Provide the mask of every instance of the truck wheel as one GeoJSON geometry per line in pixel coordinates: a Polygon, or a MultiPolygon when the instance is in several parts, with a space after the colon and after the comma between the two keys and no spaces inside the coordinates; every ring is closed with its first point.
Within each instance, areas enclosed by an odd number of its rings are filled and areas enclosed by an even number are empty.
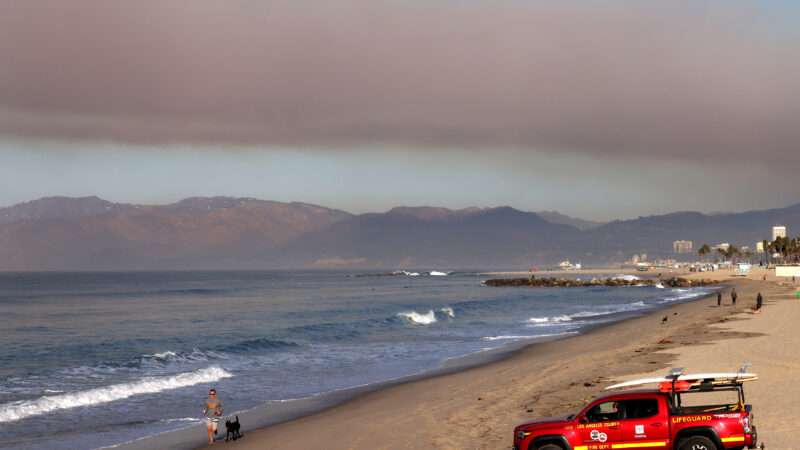
{"type": "Polygon", "coordinates": [[[535,450],[562,450],[564,449],[560,446],[555,444],[545,444],[543,445],[535,448],[535,450]]]}
{"type": "Polygon", "coordinates": [[[693,436],[683,440],[679,443],[678,450],[717,450],[717,447],[714,442],[706,437],[702,436],[693,436]]]}

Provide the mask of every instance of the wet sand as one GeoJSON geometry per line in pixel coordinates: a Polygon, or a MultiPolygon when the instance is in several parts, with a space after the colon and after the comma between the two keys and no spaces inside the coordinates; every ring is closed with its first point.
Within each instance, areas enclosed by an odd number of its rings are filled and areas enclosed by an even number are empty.
{"type": "MultiPolygon", "coordinates": [[[[800,397],[796,388],[791,387],[790,372],[800,368],[794,353],[799,343],[791,324],[800,318],[800,300],[789,301],[791,288],[777,284],[773,278],[762,282],[761,272],[755,271],[750,278],[729,281],[739,291],[739,302],[735,307],[730,305],[729,287],[724,288],[724,307],[717,307],[715,296],[670,307],[650,314],[592,330],[576,337],[528,346],[497,362],[453,373],[392,386],[362,395],[326,410],[283,423],[252,431],[244,421],[245,438],[236,442],[221,443],[209,448],[254,449],[506,449],[510,447],[513,427],[524,420],[574,413],[612,382],[651,373],[660,374],[677,365],[696,371],[734,371],[745,361],[751,361],[762,379],[748,387],[748,402],[753,404],[762,440],[776,448],[793,449],[788,433],[793,431],[794,421],[780,419],[800,416],[792,401],[800,397]],[[760,290],[767,302],[760,314],[749,313],[760,290]]],[[[172,448],[169,438],[163,437],[140,441],[134,448],[172,448]]],[[[723,279],[729,278],[730,272],[706,272],[689,276],[723,279]]],[[[196,445],[202,447],[204,431],[196,427],[185,431],[197,433],[196,445]]]]}

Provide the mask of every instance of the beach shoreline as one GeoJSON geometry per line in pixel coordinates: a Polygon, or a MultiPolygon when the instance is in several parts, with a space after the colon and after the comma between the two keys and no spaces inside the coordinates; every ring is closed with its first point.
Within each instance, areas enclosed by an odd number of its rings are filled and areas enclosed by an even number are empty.
{"type": "MultiPolygon", "coordinates": [[[[654,367],[665,368],[672,357],[659,353],[679,345],[695,345],[705,343],[712,337],[722,339],[740,337],[735,333],[705,334],[706,325],[720,321],[747,309],[750,302],[744,300],[736,307],[715,308],[715,300],[705,297],[664,308],[552,342],[528,344],[505,357],[470,367],[436,373],[348,393],[316,411],[298,411],[296,417],[254,430],[252,421],[242,418],[248,437],[233,444],[236,448],[299,448],[336,443],[332,448],[459,448],[457,441],[466,440],[460,448],[496,448],[509,446],[511,429],[517,423],[534,418],[574,412],[613,377],[645,371],[654,367]],[[507,405],[500,417],[488,421],[481,419],[480,408],[496,403],[507,405]],[[403,436],[416,435],[414,439],[398,438],[398,433],[377,440],[373,431],[385,428],[408,428],[403,436]],[[480,436],[455,431],[486,427],[486,432],[480,436]],[[549,376],[533,375],[528,371],[538,363],[549,376]],[[662,316],[668,317],[667,324],[661,325],[662,316]],[[308,429],[314,429],[314,437],[308,437],[308,429]],[[524,387],[518,391],[514,386],[521,383],[524,387]],[[473,393],[487,392],[474,398],[473,393]],[[458,437],[443,439],[443,435],[458,437]],[[694,328],[688,333],[680,330],[694,328]]],[[[194,427],[144,439],[118,447],[133,450],[141,448],[202,448],[202,427],[194,427]],[[194,445],[187,444],[188,433],[197,434],[194,445]]],[[[754,281],[734,281],[743,300],[752,289],[754,281]]]]}

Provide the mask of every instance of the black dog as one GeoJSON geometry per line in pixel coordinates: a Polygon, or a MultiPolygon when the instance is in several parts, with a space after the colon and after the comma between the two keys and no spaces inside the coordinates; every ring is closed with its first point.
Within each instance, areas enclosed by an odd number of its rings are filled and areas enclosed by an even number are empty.
{"type": "Polygon", "coordinates": [[[238,415],[234,417],[236,421],[226,420],[225,425],[227,431],[225,441],[229,441],[230,439],[234,440],[234,441],[243,436],[240,431],[241,426],[239,420],[238,415]]]}

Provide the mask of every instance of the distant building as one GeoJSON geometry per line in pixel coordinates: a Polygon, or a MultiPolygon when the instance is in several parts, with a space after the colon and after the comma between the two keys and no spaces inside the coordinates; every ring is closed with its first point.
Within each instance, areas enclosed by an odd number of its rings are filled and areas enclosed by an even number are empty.
{"type": "Polygon", "coordinates": [[[730,249],[730,243],[720,243],[711,248],[714,250],[722,250],[726,251],[730,249]]]}
{"type": "Polygon", "coordinates": [[[765,251],[763,243],[763,241],[756,243],[756,252],[760,254],[763,254],[765,251]]]}
{"type": "Polygon", "coordinates": [[[635,265],[641,263],[647,262],[647,254],[645,253],[640,254],[635,254],[628,260],[624,263],[635,265]]]}
{"type": "Polygon", "coordinates": [[[778,237],[785,238],[787,237],[787,230],[786,226],[773,226],[772,231],[772,239],[773,241],[777,239],[778,237]]]}
{"type": "Polygon", "coordinates": [[[673,242],[673,253],[693,253],[693,242],[686,240],[677,240],[673,242]]]}

